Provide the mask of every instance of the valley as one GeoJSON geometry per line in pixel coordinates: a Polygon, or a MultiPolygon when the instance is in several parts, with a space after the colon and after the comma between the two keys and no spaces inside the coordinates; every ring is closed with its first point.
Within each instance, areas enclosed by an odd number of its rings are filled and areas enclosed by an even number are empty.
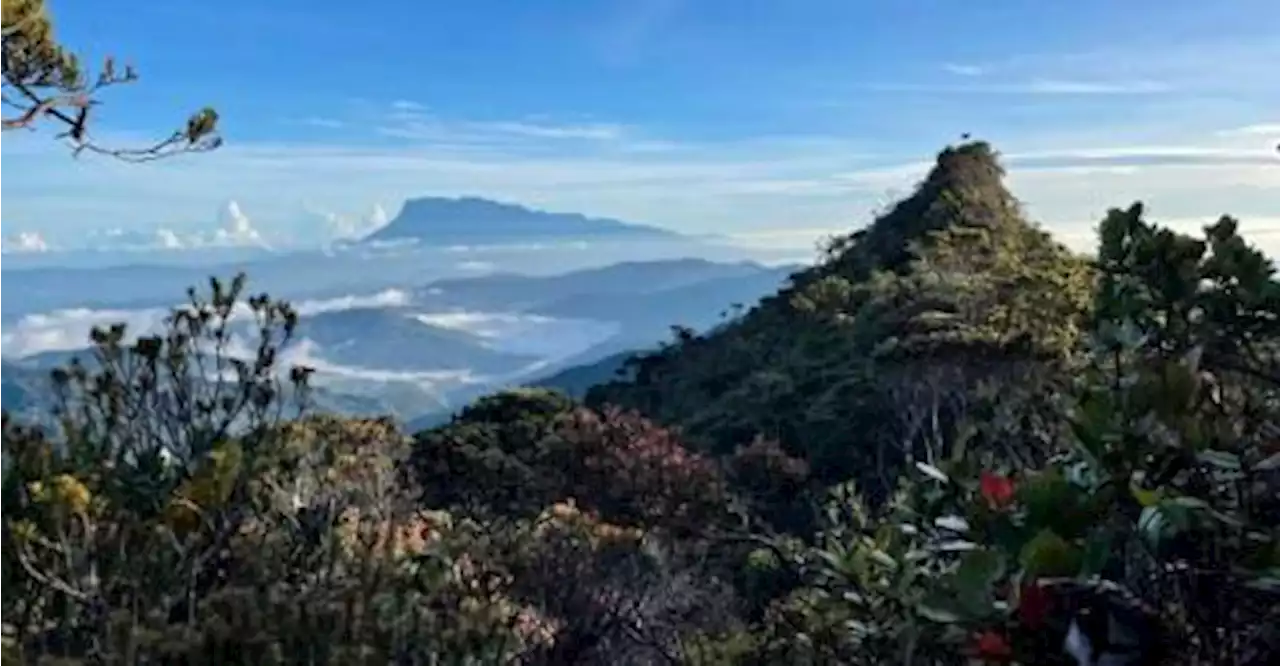
{"type": "MultiPolygon", "coordinates": [[[[705,331],[731,315],[735,304],[750,303],[776,289],[797,266],[770,267],[756,262],[679,258],[623,262],[551,274],[493,273],[476,277],[455,276],[418,284],[366,278],[362,284],[386,287],[378,291],[340,295],[321,289],[322,296],[294,301],[301,318],[293,339],[280,350],[284,367],[297,364],[315,368],[313,399],[317,409],[355,416],[389,415],[408,423],[440,420],[475,397],[505,387],[529,383],[620,354],[647,349],[671,338],[673,326],[705,331]]],[[[6,271],[6,294],[17,295],[16,313],[6,313],[0,348],[4,355],[4,408],[23,413],[37,406],[51,368],[77,355],[85,357],[91,326],[125,321],[134,335],[157,331],[167,311],[148,292],[156,281],[196,275],[198,268],[179,272],[129,267],[102,269],[51,269],[6,271]],[[78,300],[47,312],[21,312],[56,299],[40,292],[61,281],[97,282],[99,272],[116,292],[115,300],[106,304],[78,300]]],[[[246,321],[235,328],[234,345],[243,357],[252,350],[252,327],[246,321]]]]}

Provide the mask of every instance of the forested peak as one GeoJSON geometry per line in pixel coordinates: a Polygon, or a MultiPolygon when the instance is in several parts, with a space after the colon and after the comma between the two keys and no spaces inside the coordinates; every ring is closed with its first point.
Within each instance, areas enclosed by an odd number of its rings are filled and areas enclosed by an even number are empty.
{"type": "Polygon", "coordinates": [[[818,268],[820,274],[838,273],[853,279],[862,279],[875,269],[900,270],[909,259],[915,246],[926,241],[933,233],[965,228],[1024,232],[1028,227],[1016,199],[1005,186],[1003,180],[1005,173],[999,162],[998,154],[987,142],[976,141],[944,148],[938,155],[933,166],[911,195],[893,205],[865,228],[834,241],[829,248],[826,265],[818,268]]]}

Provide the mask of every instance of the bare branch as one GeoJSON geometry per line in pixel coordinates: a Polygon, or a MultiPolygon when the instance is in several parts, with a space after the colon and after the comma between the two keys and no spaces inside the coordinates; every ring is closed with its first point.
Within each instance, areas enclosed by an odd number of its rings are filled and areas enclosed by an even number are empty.
{"type": "Polygon", "coordinates": [[[49,18],[40,2],[18,7],[6,6],[6,20],[14,22],[3,29],[3,73],[4,105],[18,111],[14,116],[3,119],[3,130],[31,129],[42,119],[51,120],[65,128],[56,138],[68,138],[74,156],[86,151],[131,162],[144,162],[189,152],[204,152],[218,148],[222,144],[216,133],[217,114],[206,108],[191,116],[184,127],[173,132],[168,138],[144,148],[118,148],[101,146],[92,140],[88,128],[89,108],[99,103],[92,97],[105,87],[135,82],[138,78],[133,66],[126,66],[123,72],[117,71],[114,59],[108,56],[93,83],[87,83],[74,56],[65,51],[53,36],[49,18]],[[8,15],[11,8],[16,16],[8,15]]]}

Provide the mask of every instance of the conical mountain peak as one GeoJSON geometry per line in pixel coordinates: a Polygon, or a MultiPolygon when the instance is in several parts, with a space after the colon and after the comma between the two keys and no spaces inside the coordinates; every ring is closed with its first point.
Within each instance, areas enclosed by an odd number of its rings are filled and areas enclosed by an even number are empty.
{"type": "Polygon", "coordinates": [[[927,239],[931,233],[960,228],[998,230],[1005,228],[1024,230],[1027,225],[1021,214],[1018,202],[1005,186],[1003,180],[1005,174],[996,151],[987,142],[975,141],[945,148],[939,153],[933,166],[911,195],[900,201],[865,228],[837,241],[832,248],[829,269],[859,279],[874,269],[895,269],[910,259],[911,246],[927,239]]]}

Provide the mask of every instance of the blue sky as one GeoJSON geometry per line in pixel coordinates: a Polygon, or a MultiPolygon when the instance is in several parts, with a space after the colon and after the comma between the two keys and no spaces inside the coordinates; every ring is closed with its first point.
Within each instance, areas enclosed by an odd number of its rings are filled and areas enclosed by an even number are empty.
{"type": "Polygon", "coordinates": [[[1159,217],[1190,227],[1226,211],[1238,215],[1259,241],[1280,227],[1280,89],[1273,70],[1280,57],[1280,2],[1259,0],[1214,3],[1188,0],[1022,0],[577,0],[361,3],[299,0],[191,2],[49,0],[61,38],[95,62],[108,53],[137,62],[143,80],[105,94],[97,134],[106,143],[162,135],[190,109],[213,103],[222,113],[227,146],[218,152],[139,166],[83,157],[74,162],[44,134],[4,135],[3,221],[7,247],[18,232],[37,233],[51,246],[67,247],[111,230],[180,244],[197,235],[235,240],[253,231],[281,246],[359,229],[395,213],[406,196],[477,194],[549,208],[618,217],[701,233],[729,233],[753,242],[810,244],[819,232],[863,224],[872,210],[908,190],[937,149],[966,132],[991,140],[1007,156],[1012,185],[1034,216],[1075,244],[1087,246],[1090,226],[1108,206],[1147,199],[1159,217]]]}

